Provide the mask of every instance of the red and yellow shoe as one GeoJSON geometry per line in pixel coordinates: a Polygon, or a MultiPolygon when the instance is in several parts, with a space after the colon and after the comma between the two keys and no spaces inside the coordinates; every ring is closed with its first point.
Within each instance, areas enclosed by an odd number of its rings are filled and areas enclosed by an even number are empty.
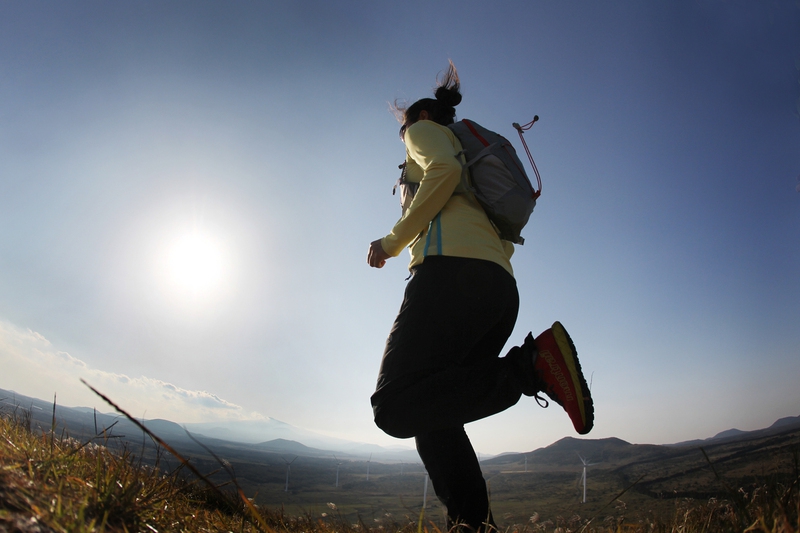
{"type": "Polygon", "coordinates": [[[593,404],[588,386],[582,372],[575,347],[569,335],[557,320],[551,328],[545,331],[536,338],[535,342],[538,353],[534,365],[538,389],[564,408],[578,433],[584,435],[592,429],[594,421],[593,404]]]}

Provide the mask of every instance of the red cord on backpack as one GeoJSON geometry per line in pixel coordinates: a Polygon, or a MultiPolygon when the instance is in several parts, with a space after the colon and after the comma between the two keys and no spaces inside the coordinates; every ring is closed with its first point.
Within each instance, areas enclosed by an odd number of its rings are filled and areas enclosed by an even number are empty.
{"type": "Polygon", "coordinates": [[[534,192],[534,197],[537,198],[541,195],[542,185],[540,175],[532,156],[523,136],[523,132],[529,130],[533,125],[539,119],[538,115],[535,115],[532,121],[522,126],[517,123],[513,123],[512,125],[518,132],[526,153],[536,176],[538,186],[538,190],[534,192]]]}

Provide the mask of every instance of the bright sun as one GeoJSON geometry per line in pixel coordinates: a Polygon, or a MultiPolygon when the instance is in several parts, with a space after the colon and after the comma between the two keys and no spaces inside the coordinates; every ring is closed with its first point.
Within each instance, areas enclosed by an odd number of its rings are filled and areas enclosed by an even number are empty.
{"type": "Polygon", "coordinates": [[[170,248],[167,265],[171,280],[177,286],[194,294],[210,292],[217,288],[221,283],[223,275],[223,254],[221,249],[212,239],[198,232],[193,232],[180,237],[170,248]]]}

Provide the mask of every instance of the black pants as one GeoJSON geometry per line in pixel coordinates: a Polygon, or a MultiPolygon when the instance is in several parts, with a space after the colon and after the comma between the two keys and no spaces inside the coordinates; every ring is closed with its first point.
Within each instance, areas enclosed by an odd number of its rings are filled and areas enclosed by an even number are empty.
{"type": "Polygon", "coordinates": [[[485,482],[475,453],[463,427],[467,423],[495,414],[517,403],[521,395],[519,351],[512,350],[507,357],[498,357],[515,325],[519,304],[515,278],[494,262],[473,259],[437,256],[427,258],[416,269],[406,289],[404,300],[387,341],[377,385],[372,401],[376,424],[388,434],[400,438],[415,437],[418,452],[429,474],[437,495],[447,508],[449,527],[457,521],[477,530],[483,529],[483,523],[492,524],[485,482]]]}

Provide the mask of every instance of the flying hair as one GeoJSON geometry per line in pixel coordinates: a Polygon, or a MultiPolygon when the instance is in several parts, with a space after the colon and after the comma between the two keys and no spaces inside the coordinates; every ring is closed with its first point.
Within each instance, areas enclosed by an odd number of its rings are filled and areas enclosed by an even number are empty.
{"type": "Polygon", "coordinates": [[[453,107],[457,106],[462,100],[462,96],[460,92],[460,80],[455,66],[451,60],[449,60],[449,66],[441,80],[437,77],[437,84],[434,89],[435,98],[446,106],[453,107]]]}
{"type": "Polygon", "coordinates": [[[429,119],[444,126],[454,123],[456,114],[455,107],[463,100],[460,91],[460,80],[455,66],[450,59],[448,68],[441,77],[437,76],[437,82],[434,88],[434,98],[425,98],[418,100],[408,107],[395,101],[390,108],[402,125],[399,137],[404,138],[405,131],[409,126],[418,121],[421,111],[428,111],[429,119]]]}

